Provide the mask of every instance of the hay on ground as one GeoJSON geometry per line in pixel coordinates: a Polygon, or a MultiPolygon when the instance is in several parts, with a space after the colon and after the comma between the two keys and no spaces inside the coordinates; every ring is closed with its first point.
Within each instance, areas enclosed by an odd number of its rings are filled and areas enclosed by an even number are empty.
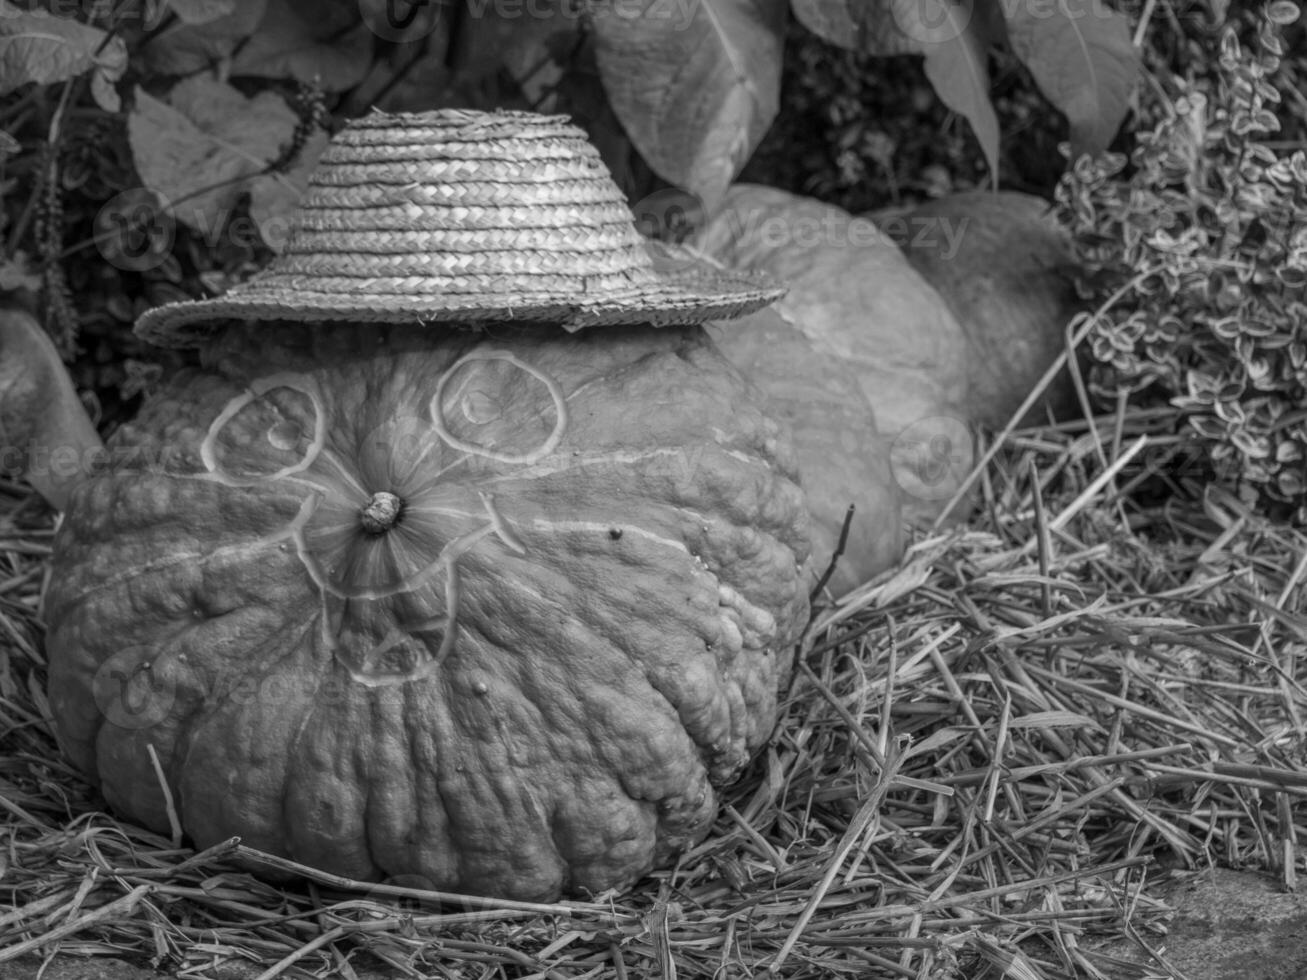
{"type": "Polygon", "coordinates": [[[816,610],[776,734],[745,779],[731,789],[712,836],[629,894],[547,905],[453,899],[396,884],[380,887],[313,875],[292,886],[273,886],[244,871],[235,841],[201,854],[114,819],[55,751],[46,701],[38,599],[52,534],[47,514],[19,486],[0,484],[0,801],[7,845],[0,849],[0,964],[23,957],[116,955],[186,978],[223,977],[242,964],[248,977],[351,977],[378,965],[410,977],[501,978],[885,977],[1042,979],[1164,976],[1166,907],[1157,890],[1168,877],[1214,864],[1270,870],[1292,888],[1307,779],[1303,750],[1306,546],[1302,534],[1271,523],[1182,468],[1185,447],[1163,415],[1142,412],[1096,422],[1008,433],[978,483],[979,515],[968,528],[918,539],[900,569],[816,610]]]}

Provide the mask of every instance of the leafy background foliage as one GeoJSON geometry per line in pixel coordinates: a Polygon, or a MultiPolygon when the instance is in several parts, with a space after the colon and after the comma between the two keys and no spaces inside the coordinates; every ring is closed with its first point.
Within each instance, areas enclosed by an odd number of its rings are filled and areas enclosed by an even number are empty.
{"type": "MultiPolygon", "coordinates": [[[[900,205],[974,186],[1003,186],[1051,197],[1070,159],[1126,159],[1215,58],[1220,31],[1227,26],[1253,52],[1261,8],[1229,8],[1222,0],[1068,0],[407,0],[0,0],[0,192],[0,290],[42,316],[105,430],[130,414],[138,395],[185,356],[148,349],[130,334],[130,324],[148,305],[220,292],[263,266],[280,245],[289,213],[332,130],[372,107],[404,112],[449,106],[522,108],[568,114],[585,127],[631,201],[677,201],[675,187],[709,210],[737,176],[811,194],[855,211],[900,205]]],[[[1283,96],[1273,107],[1282,143],[1303,139],[1303,59],[1290,55],[1265,77],[1283,96]]],[[[1078,235],[1125,235],[1132,226],[1119,203],[1063,211],[1078,235]]],[[[1135,162],[1103,174],[1095,191],[1075,190],[1085,167],[1073,170],[1063,196],[1126,195],[1139,191],[1135,162]]],[[[661,204],[641,226],[651,235],[681,234],[661,204]]],[[[1151,388],[1152,397],[1180,399],[1190,392],[1178,375],[1151,388]]],[[[1112,277],[1086,254],[1091,295],[1112,277]]],[[[1304,51],[1301,25],[1285,24],[1286,51],[1304,51]]],[[[1116,268],[1140,257],[1121,253],[1116,268]]],[[[1111,387],[1100,371],[1096,391],[1111,387]]]]}

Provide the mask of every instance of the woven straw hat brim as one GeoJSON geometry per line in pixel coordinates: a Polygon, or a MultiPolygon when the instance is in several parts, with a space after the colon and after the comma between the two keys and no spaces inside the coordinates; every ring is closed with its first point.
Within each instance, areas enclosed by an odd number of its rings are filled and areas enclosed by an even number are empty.
{"type": "Polygon", "coordinates": [[[570,328],[641,322],[669,325],[735,317],[767,305],[785,292],[757,275],[728,269],[691,250],[647,241],[636,231],[627,202],[585,134],[566,118],[518,112],[439,111],[411,114],[373,113],[346,126],[324,152],[292,219],[284,248],[265,271],[217,298],[163,306],[146,312],[135,326],[139,336],[163,346],[196,346],[224,320],[343,320],[408,323],[509,320],[554,322],[570,328]]]}
{"type": "MultiPolygon", "coordinates": [[[[738,317],[762,308],[784,295],[785,290],[757,277],[715,268],[712,275],[689,271],[664,273],[651,287],[621,293],[609,287],[593,300],[585,300],[581,284],[564,294],[557,286],[541,293],[514,294],[488,286],[486,290],[460,294],[442,293],[383,292],[376,283],[356,283],[352,292],[319,292],[320,282],[265,273],[219,298],[165,305],[145,312],[138,321],[134,331],[145,340],[163,347],[199,347],[229,320],[335,321],[406,323],[525,321],[554,323],[569,329],[636,323],[660,325],[691,324],[738,317]]],[[[433,283],[423,278],[423,288],[433,290],[433,283]]]]}

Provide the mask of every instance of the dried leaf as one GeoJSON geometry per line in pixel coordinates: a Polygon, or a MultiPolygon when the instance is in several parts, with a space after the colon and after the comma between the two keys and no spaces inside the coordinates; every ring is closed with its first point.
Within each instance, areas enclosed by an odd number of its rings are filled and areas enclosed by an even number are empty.
{"type": "Polygon", "coordinates": [[[48,84],[67,80],[94,69],[100,82],[99,96],[124,74],[127,64],[127,50],[121,38],[109,38],[105,31],[39,9],[27,11],[5,0],[0,0],[0,95],[7,94],[29,83],[48,84]]]}
{"type": "Polygon", "coordinates": [[[321,85],[326,91],[345,91],[357,85],[365,76],[371,64],[374,36],[361,19],[356,4],[316,0],[268,0],[266,12],[251,37],[235,54],[231,67],[231,75],[294,79],[321,85]]]}
{"type": "Polygon", "coordinates": [[[261,174],[293,134],[298,118],[280,97],[268,91],[248,99],[231,87],[204,74],[180,82],[163,103],[137,88],[135,106],[128,119],[128,134],[138,172],[147,188],[157,193],[177,219],[209,236],[220,234],[243,192],[252,191],[258,182],[275,179],[261,174]]]}
{"type": "Polygon", "coordinates": [[[1139,56],[1132,43],[1126,18],[1102,4],[1093,4],[1070,12],[1066,0],[1027,0],[1021,3],[1006,2],[1002,5],[1013,50],[1029,69],[1043,94],[1070,120],[1073,155],[1096,154],[1108,148],[1127,110],[1129,97],[1140,70],[1139,56]]]}
{"type": "Polygon", "coordinates": [[[660,0],[641,0],[638,12],[627,7],[596,14],[594,24],[599,71],[613,107],[639,152],[655,171],[670,182],[695,193],[712,207],[750,156],[778,111],[783,29],[786,9],[784,0],[703,0],[683,8],[660,0]]]}
{"type": "Polygon", "coordinates": [[[1008,723],[1011,730],[1028,729],[1046,730],[1051,728],[1068,727],[1078,728],[1086,727],[1099,731],[1103,730],[1099,722],[1086,715],[1068,711],[1049,710],[1051,711],[1034,712],[1014,718],[1008,723]]]}

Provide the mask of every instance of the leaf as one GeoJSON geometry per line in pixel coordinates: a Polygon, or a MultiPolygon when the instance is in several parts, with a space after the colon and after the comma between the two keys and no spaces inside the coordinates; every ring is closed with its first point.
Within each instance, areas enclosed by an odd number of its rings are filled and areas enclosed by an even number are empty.
{"type": "Polygon", "coordinates": [[[174,12],[182,22],[194,25],[209,23],[221,17],[229,15],[235,10],[236,0],[167,0],[167,10],[174,12]]]}
{"type": "Polygon", "coordinates": [[[943,21],[955,27],[957,31],[945,31],[941,40],[924,42],[924,71],[936,93],[946,106],[966,118],[977,138],[986,159],[992,183],[997,186],[1000,136],[998,120],[989,96],[990,83],[987,67],[987,43],[981,32],[978,18],[968,17],[962,21],[964,7],[941,0],[943,21]]]}
{"type": "Polygon", "coordinates": [[[497,74],[509,79],[513,91],[530,106],[548,112],[547,106],[556,99],[567,72],[566,65],[579,40],[581,27],[570,6],[572,0],[531,0],[531,16],[526,18],[505,16],[510,8],[496,14],[499,8],[489,0],[468,0],[468,11],[473,15],[460,19],[450,64],[460,77],[482,83],[497,74]]]}
{"type": "Polygon", "coordinates": [[[792,0],[792,9],[802,25],[828,42],[876,56],[890,56],[920,52],[919,46],[905,34],[896,21],[890,3],[877,0],[792,0]]]}
{"type": "Polygon", "coordinates": [[[255,191],[260,181],[275,179],[261,173],[292,137],[298,118],[280,97],[268,91],[248,99],[231,87],[206,74],[181,81],[163,103],[137,88],[134,108],[128,117],[128,135],[137,169],[146,187],[156,193],[176,219],[207,236],[215,237],[223,231],[242,193],[255,191]]]}
{"type": "Polygon", "coordinates": [[[361,19],[356,5],[318,0],[268,0],[265,14],[250,38],[235,54],[231,67],[231,75],[296,79],[300,81],[320,84],[326,91],[343,91],[354,87],[364,78],[372,62],[373,35],[361,19]]]}
{"type": "Polygon", "coordinates": [[[320,130],[305,143],[295,164],[289,172],[266,175],[252,182],[250,188],[250,214],[258,227],[262,240],[273,250],[280,253],[286,244],[291,216],[308,186],[309,179],[316,166],[318,159],[329,143],[329,136],[320,130]]]}
{"type": "Polygon", "coordinates": [[[1001,30],[1001,16],[995,8],[999,0],[793,0],[793,9],[800,22],[827,41],[877,57],[925,53],[931,46],[955,41],[965,33],[975,33],[984,46],[993,43],[1001,30]]]}
{"type": "Polygon", "coordinates": [[[1078,4],[1073,14],[1065,0],[1003,0],[1003,10],[1013,50],[1029,69],[1044,96],[1069,118],[1073,156],[1098,153],[1108,148],[1127,111],[1129,96],[1141,69],[1139,56],[1131,41],[1129,26],[1124,17],[1101,3],[1078,4]]]}
{"type": "Polygon", "coordinates": [[[264,16],[268,0],[240,0],[229,13],[206,22],[187,22],[183,19],[167,28],[150,40],[144,48],[145,63],[153,72],[175,75],[192,75],[231,57],[239,43],[251,35],[264,16]]]}
{"type": "Polygon", "coordinates": [[[5,95],[28,83],[47,84],[69,80],[93,69],[109,88],[122,76],[127,66],[127,50],[121,38],[109,38],[105,31],[39,10],[27,11],[5,0],[0,0],[0,95],[5,95]]]}
{"type": "Polygon", "coordinates": [[[988,94],[990,86],[986,53],[995,36],[994,10],[982,0],[793,0],[794,13],[806,27],[830,42],[876,56],[922,54],[927,77],[944,105],[966,118],[977,137],[994,181],[997,177],[1000,135],[997,118],[988,94]]]}
{"type": "Polygon", "coordinates": [[[631,4],[605,6],[594,15],[598,70],[614,110],[641,155],[661,177],[700,196],[711,209],[755,149],[778,110],[785,0],[697,0],[685,6],[666,0],[639,0],[637,17],[631,4]]]}

